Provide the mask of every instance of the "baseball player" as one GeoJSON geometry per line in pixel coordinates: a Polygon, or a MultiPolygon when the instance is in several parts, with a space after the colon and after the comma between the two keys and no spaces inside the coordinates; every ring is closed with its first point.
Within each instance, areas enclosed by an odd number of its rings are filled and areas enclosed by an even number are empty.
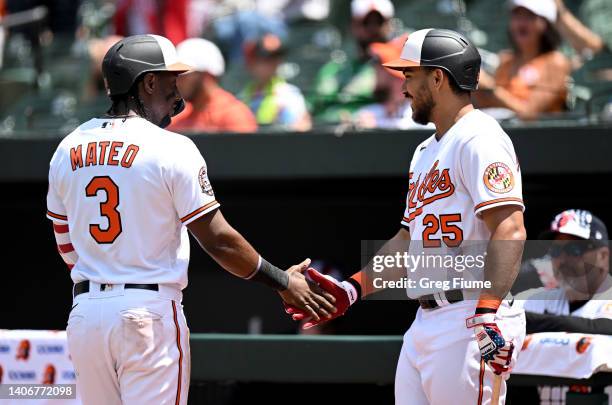
{"type": "MultiPolygon", "coordinates": [[[[452,31],[439,29],[425,29],[412,33],[405,43],[400,58],[383,65],[403,72],[405,78],[403,92],[412,102],[414,121],[421,124],[434,123],[437,131],[416,148],[410,165],[409,186],[405,213],[399,231],[378,254],[397,253],[397,246],[403,244],[412,256],[429,249],[449,248],[448,252],[461,249],[471,241],[485,241],[484,278],[493,285],[485,289],[432,287],[408,288],[408,297],[418,299],[420,306],[413,324],[406,333],[396,371],[395,396],[397,405],[491,404],[505,399],[506,387],[501,377],[507,377],[525,334],[525,314],[506,297],[518,271],[525,237],[520,170],[511,141],[494,119],[475,109],[470,102],[470,92],[477,88],[481,58],[477,50],[464,36],[452,31]]],[[[369,283],[365,269],[340,283],[309,269],[308,274],[325,289],[336,296],[337,318],[358,300],[377,290],[369,283]]],[[[296,320],[306,318],[307,314],[290,306],[286,309],[296,320]]],[[[415,274],[422,280],[429,276],[428,269],[417,268],[415,274]]],[[[310,320],[304,327],[320,324],[321,320],[310,320]]]]}
{"type": "MultiPolygon", "coordinates": [[[[609,272],[609,257],[608,232],[604,223],[589,211],[571,209],[561,213],[554,218],[549,229],[539,237],[543,240],[553,240],[549,253],[554,275],[560,287],[551,289],[543,287],[529,290],[517,294],[516,305],[522,306],[526,313],[528,333],[559,331],[595,334],[611,334],[609,320],[612,319],[612,277],[609,272]]],[[[541,386],[539,390],[542,405],[565,404],[565,393],[571,388],[566,386],[541,386]]]]}
{"type": "Polygon", "coordinates": [[[168,39],[154,35],[137,35],[120,40],[107,53],[103,61],[104,79],[112,104],[106,116],[87,121],[61,141],[50,163],[47,217],[52,220],[59,251],[72,272],[74,302],[67,328],[69,350],[75,367],[80,394],[85,404],[186,404],[190,372],[189,334],[181,304],[182,290],[186,287],[189,255],[188,229],[207,252],[226,270],[239,277],[262,283],[278,291],[283,300],[310,312],[313,317],[328,316],[335,309],[327,299],[311,290],[302,273],[309,264],[309,259],[285,272],[263,259],[247,241],[225,221],[209,180],[205,160],[190,139],[163,129],[185,105],[176,88],[177,75],[190,69],[176,59],[176,50],[168,39]]]}

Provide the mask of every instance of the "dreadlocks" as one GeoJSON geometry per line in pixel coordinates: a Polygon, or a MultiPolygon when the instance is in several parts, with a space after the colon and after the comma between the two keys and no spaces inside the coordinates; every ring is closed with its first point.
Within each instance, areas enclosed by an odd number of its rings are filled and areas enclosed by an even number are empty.
{"type": "Polygon", "coordinates": [[[130,108],[130,100],[132,100],[135,108],[135,112],[141,117],[148,120],[148,116],[145,107],[140,98],[138,92],[139,83],[143,80],[144,75],[143,75],[137,79],[127,93],[119,95],[111,95],[110,98],[112,102],[111,106],[107,111],[107,115],[115,117],[122,117],[128,115],[130,108]]]}

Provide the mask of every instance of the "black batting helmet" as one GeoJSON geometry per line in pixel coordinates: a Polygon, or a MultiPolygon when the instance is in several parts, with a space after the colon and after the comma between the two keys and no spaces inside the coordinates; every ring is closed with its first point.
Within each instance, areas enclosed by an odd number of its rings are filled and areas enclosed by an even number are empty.
{"type": "Polygon", "coordinates": [[[113,96],[126,94],[141,75],[148,72],[156,72],[167,71],[181,73],[188,71],[191,67],[178,61],[176,50],[174,46],[167,38],[156,35],[136,35],[122,39],[111,47],[105,55],[102,65],[102,71],[108,96],[113,96]]]}
{"type": "Polygon", "coordinates": [[[393,70],[402,70],[413,67],[426,66],[444,69],[453,79],[461,89],[472,91],[477,90],[481,59],[480,54],[475,46],[461,34],[450,30],[442,29],[423,29],[410,34],[404,45],[400,58],[382,65],[393,70]]]}

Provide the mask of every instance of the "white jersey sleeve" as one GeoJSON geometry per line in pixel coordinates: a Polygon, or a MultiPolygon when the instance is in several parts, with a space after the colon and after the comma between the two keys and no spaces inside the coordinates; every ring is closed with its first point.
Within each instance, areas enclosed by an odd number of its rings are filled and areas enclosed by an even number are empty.
{"type": "Polygon", "coordinates": [[[511,141],[504,133],[494,133],[483,135],[478,135],[469,140],[462,149],[459,161],[459,170],[462,180],[472,199],[474,204],[473,210],[476,215],[487,209],[505,205],[519,205],[524,210],[520,169],[511,141]]]}
{"type": "Polygon", "coordinates": [[[59,158],[57,152],[51,160],[48,181],[49,181],[47,197],[47,212],[46,216],[51,220],[57,223],[66,224],[68,223],[67,211],[60,196],[61,195],[58,189],[60,186],[55,177],[55,173],[58,165],[57,161],[59,158]]]}
{"type": "Polygon", "coordinates": [[[171,180],[171,189],[175,208],[180,221],[185,225],[218,208],[221,205],[216,201],[213,189],[208,177],[206,162],[193,142],[185,137],[186,141],[179,159],[177,159],[173,168],[171,180]]]}

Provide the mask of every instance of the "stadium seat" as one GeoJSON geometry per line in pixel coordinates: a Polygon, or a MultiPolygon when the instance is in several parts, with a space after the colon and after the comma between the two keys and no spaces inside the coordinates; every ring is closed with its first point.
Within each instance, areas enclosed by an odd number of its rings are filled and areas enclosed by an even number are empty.
{"type": "Polygon", "coordinates": [[[31,135],[39,137],[43,136],[47,133],[53,133],[55,137],[59,133],[67,133],[78,126],[79,122],[75,115],[78,102],[76,96],[72,93],[65,91],[53,91],[55,92],[33,93],[24,97],[6,112],[2,130],[4,136],[9,136],[13,135],[26,136],[31,135]],[[8,121],[11,125],[6,125],[8,121]]]}

